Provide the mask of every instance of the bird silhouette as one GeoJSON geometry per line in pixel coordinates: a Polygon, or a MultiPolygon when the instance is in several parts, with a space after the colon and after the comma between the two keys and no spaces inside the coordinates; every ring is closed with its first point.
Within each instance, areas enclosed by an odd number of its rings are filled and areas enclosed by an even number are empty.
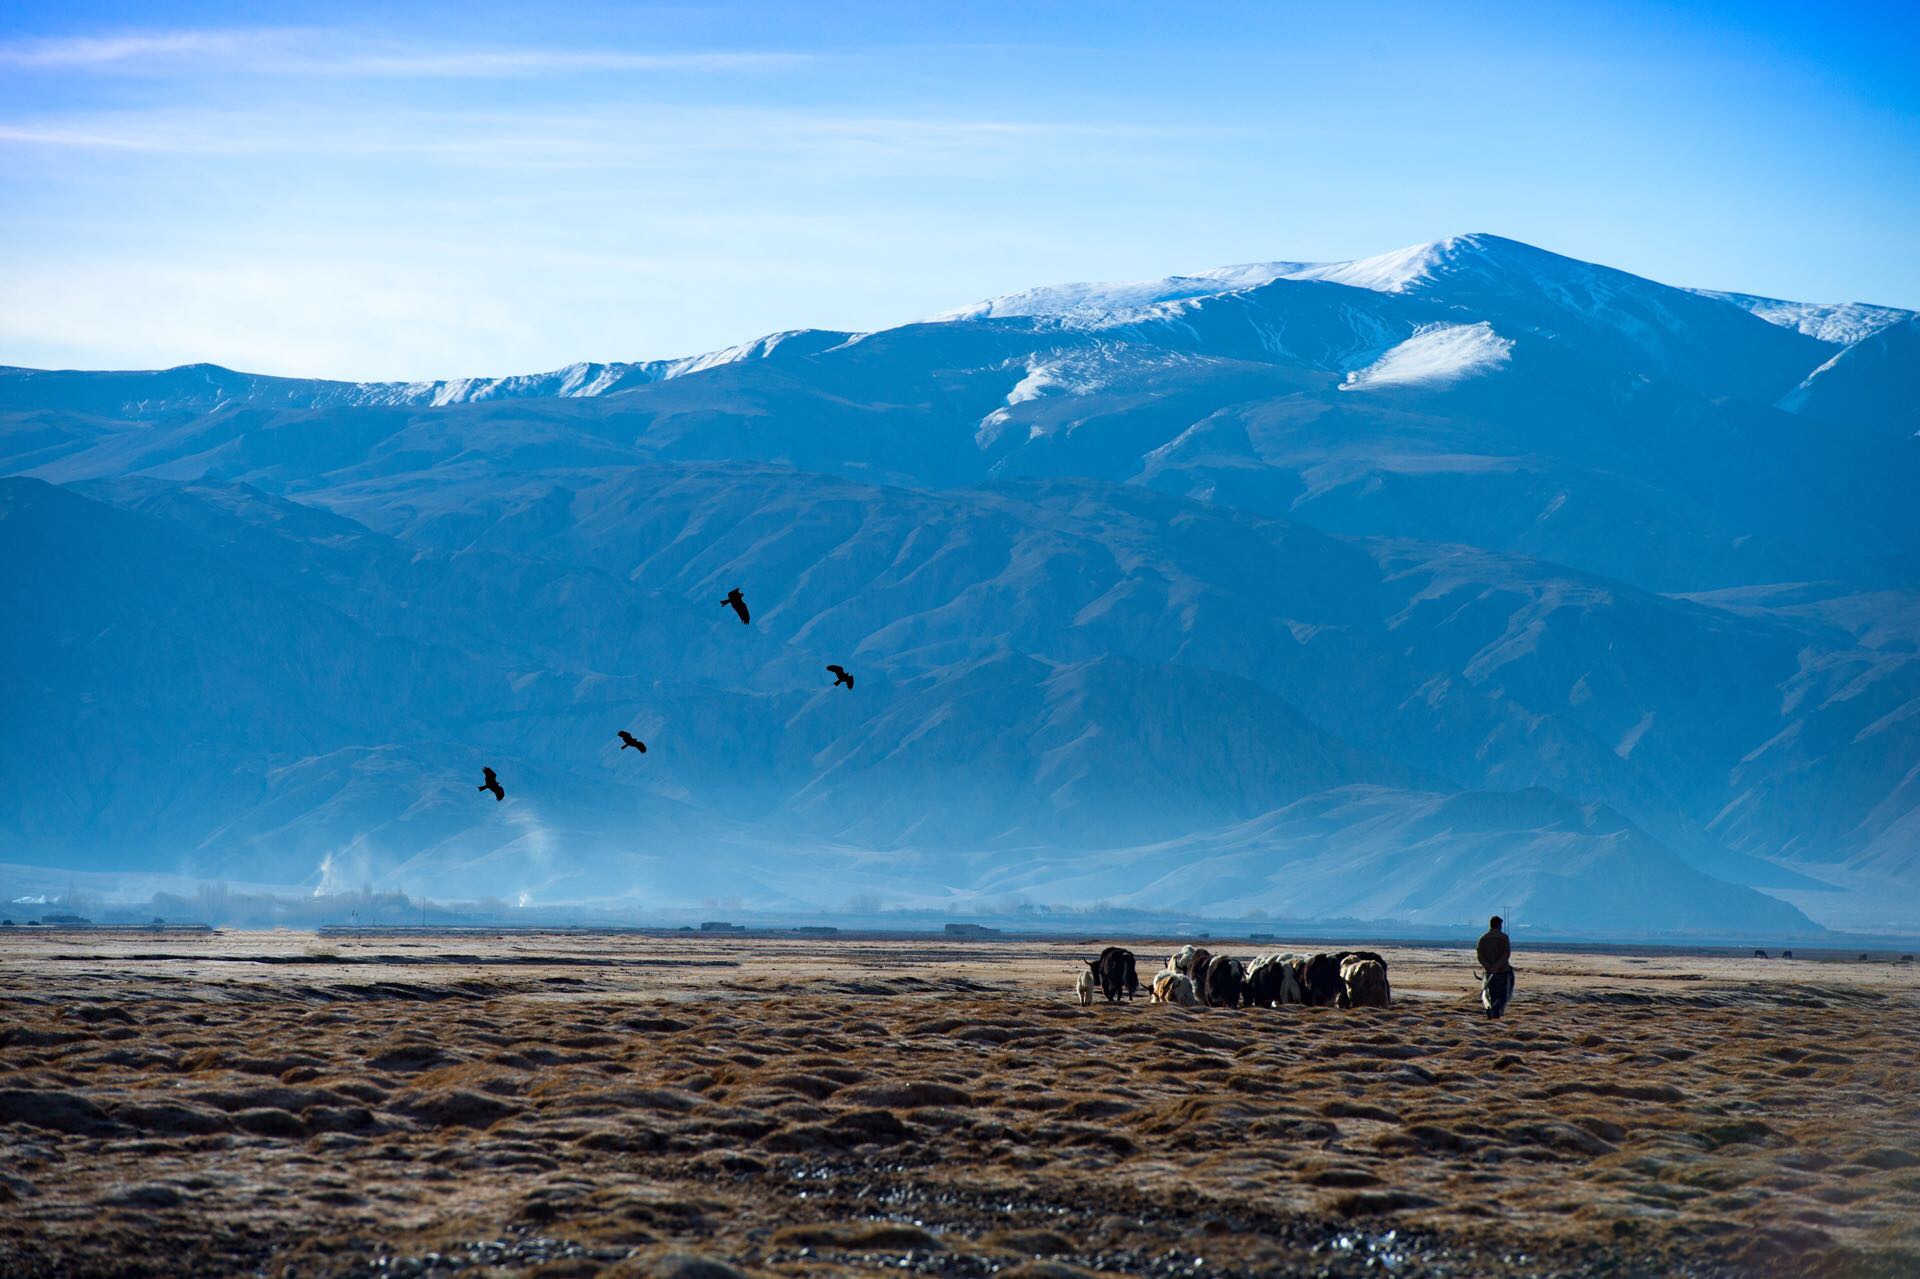
{"type": "Polygon", "coordinates": [[[504,790],[498,780],[494,770],[490,767],[483,767],[485,782],[476,789],[484,791],[491,791],[497,803],[504,799],[504,790]]]}
{"type": "Polygon", "coordinates": [[[618,731],[618,735],[622,742],[621,751],[631,747],[644,754],[647,750],[646,744],[632,736],[629,731],[623,729],[618,731]]]}
{"type": "Polygon", "coordinates": [[[730,605],[738,616],[743,625],[748,624],[750,620],[749,610],[740,589],[736,587],[729,592],[721,603],[730,605]]]}
{"type": "Polygon", "coordinates": [[[835,675],[835,686],[844,685],[850,690],[854,687],[854,677],[843,667],[837,664],[829,664],[824,668],[835,675]]]}

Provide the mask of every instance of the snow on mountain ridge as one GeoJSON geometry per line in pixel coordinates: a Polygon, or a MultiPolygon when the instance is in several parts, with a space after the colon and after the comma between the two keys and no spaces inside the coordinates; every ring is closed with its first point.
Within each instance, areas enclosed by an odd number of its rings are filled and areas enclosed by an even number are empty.
{"type": "Polygon", "coordinates": [[[833,330],[799,329],[777,332],[712,352],[660,363],[664,366],[658,377],[650,380],[664,381],[739,362],[769,358],[778,351],[791,355],[811,354],[831,349],[860,335],[833,330]]]}
{"type": "Polygon", "coordinates": [[[1383,292],[1402,292],[1454,255],[1460,246],[1476,247],[1497,237],[1466,235],[1411,246],[1373,257],[1333,263],[1277,261],[1233,265],[1160,278],[1117,282],[1077,282],[1026,289],[934,314],[929,323],[1017,317],[1076,317],[1101,322],[1159,304],[1217,296],[1258,287],[1281,279],[1320,280],[1383,292]]]}
{"type": "Polygon", "coordinates": [[[1468,233],[1363,259],[1306,268],[1288,278],[1321,280],[1387,293],[1439,292],[1446,285],[1449,302],[1459,293],[1474,294],[1474,288],[1462,289],[1462,284],[1519,292],[1533,291],[1572,311],[1592,316],[1608,310],[1616,297],[1632,290],[1665,291],[1671,287],[1618,269],[1569,257],[1490,233],[1468,233]]]}
{"type": "Polygon", "coordinates": [[[1730,303],[1764,320],[1825,342],[1848,346],[1874,336],[1886,329],[1914,318],[1918,313],[1898,308],[1856,302],[1836,303],[1798,302],[1747,294],[1700,289],[1687,289],[1697,295],[1730,303]]]}
{"type": "Polygon", "coordinates": [[[632,362],[580,362],[542,373],[404,382],[349,382],[246,373],[204,362],[154,370],[44,370],[0,365],[0,409],[60,408],[142,421],[179,414],[202,415],[239,403],[262,408],[328,409],[347,408],[435,408],[502,400],[595,398],[742,362],[817,353],[843,344],[853,336],[840,331],[803,329],[773,333],[726,348],[686,357],[632,362]]]}
{"type": "MultiPolygon", "coordinates": [[[[1031,354],[1021,361],[1008,362],[1008,369],[1024,369],[1024,375],[1006,394],[1003,405],[982,418],[974,434],[975,444],[985,450],[999,441],[1018,406],[1050,396],[1088,397],[1098,394],[1123,377],[1152,369],[1162,371],[1205,364],[1205,357],[1176,352],[1136,352],[1126,342],[1098,343],[1088,348],[1031,354]]],[[[1037,439],[1051,432],[1037,425],[1029,429],[1028,438],[1037,439]]]]}
{"type": "Polygon", "coordinates": [[[1849,423],[1908,437],[1920,435],[1920,314],[1914,314],[1840,350],[1779,399],[1777,406],[1791,413],[1839,424],[1849,423]]]}
{"type": "Polygon", "coordinates": [[[1413,284],[1428,278],[1460,242],[1472,237],[1449,237],[1442,240],[1409,246],[1383,254],[1344,262],[1321,264],[1303,268],[1290,278],[1321,280],[1381,292],[1406,292],[1413,284]]]}
{"type": "Polygon", "coordinates": [[[1390,385],[1442,385],[1476,374],[1488,372],[1509,360],[1513,342],[1496,334],[1491,325],[1483,321],[1472,325],[1437,325],[1426,327],[1364,368],[1349,372],[1340,390],[1355,391],[1390,385]]]}
{"type": "Polygon", "coordinates": [[[1080,282],[1037,287],[980,301],[929,316],[926,322],[947,322],[1014,317],[1075,316],[1098,319],[1156,304],[1234,292],[1262,285],[1314,265],[1290,260],[1225,266],[1183,275],[1122,282],[1080,282]]]}
{"type": "Polygon", "coordinates": [[[595,397],[744,361],[768,358],[780,349],[790,354],[804,354],[838,345],[852,335],[835,331],[804,329],[777,332],[721,349],[686,357],[635,362],[596,363],[580,362],[545,373],[488,378],[474,377],[415,383],[355,383],[364,396],[348,403],[408,405],[426,403],[434,407],[488,400],[543,397],[564,398],[595,397]]]}
{"type": "Polygon", "coordinates": [[[658,379],[657,361],[641,364],[580,362],[546,373],[491,378],[471,377],[432,382],[401,384],[402,388],[383,402],[382,395],[396,384],[359,383],[368,397],[365,402],[407,404],[424,401],[434,407],[487,400],[537,397],[571,398],[603,394],[614,388],[658,379]]]}
{"type": "Polygon", "coordinates": [[[1366,258],[1327,263],[1279,261],[1233,265],[1163,278],[1117,282],[1080,282],[1032,288],[944,311],[928,318],[930,323],[1024,316],[1088,317],[1096,319],[1157,304],[1222,295],[1258,287],[1282,279],[1322,281],[1379,292],[1400,293],[1435,279],[1447,266],[1458,268],[1479,258],[1516,259],[1531,255],[1584,267],[1591,265],[1487,233],[1472,233],[1409,246],[1366,258]]]}

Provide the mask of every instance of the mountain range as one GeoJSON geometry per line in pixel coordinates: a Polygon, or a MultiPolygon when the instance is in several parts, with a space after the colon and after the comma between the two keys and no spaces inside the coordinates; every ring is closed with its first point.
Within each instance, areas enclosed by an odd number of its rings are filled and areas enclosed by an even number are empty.
{"type": "Polygon", "coordinates": [[[205,365],[139,373],[0,369],[0,587],[14,614],[0,633],[0,862],[21,868],[180,874],[324,891],[367,884],[452,896],[803,912],[860,902],[969,912],[1022,904],[1456,926],[1498,911],[1523,926],[1619,935],[1807,935],[1826,927],[1910,931],[1920,895],[1920,315],[1884,306],[1809,304],[1677,288],[1490,235],[1466,235],[1353,263],[1259,263],[1140,282],[1036,288],[878,332],[790,331],[703,356],[429,383],[351,383],[256,376],[205,365]],[[505,804],[475,793],[483,761],[508,785],[505,804]],[[719,601],[739,585],[755,612],[743,629],[719,601]],[[650,742],[644,760],[618,750],[621,726],[650,742]],[[855,671],[856,692],[832,688],[827,661],[855,671]]]}

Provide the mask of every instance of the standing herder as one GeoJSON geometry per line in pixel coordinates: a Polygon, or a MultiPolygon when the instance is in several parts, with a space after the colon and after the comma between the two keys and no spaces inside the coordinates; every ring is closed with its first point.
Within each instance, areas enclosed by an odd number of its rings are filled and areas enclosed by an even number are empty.
{"type": "Polygon", "coordinates": [[[1510,964],[1511,940],[1503,930],[1501,916],[1492,916],[1488,930],[1477,942],[1476,955],[1483,973],[1482,1001],[1488,1018],[1499,1018],[1513,994],[1514,974],[1510,964]]]}

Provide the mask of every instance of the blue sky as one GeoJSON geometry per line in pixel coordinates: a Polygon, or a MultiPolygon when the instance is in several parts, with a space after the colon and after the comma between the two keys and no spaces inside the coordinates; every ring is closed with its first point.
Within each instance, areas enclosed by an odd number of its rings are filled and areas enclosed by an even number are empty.
{"type": "Polygon", "coordinates": [[[1492,231],[1671,282],[1803,298],[1920,306],[1919,6],[1897,5],[833,4],[530,7],[153,4],[0,4],[0,364],[142,368],[204,359],[261,372],[403,379],[532,371],[576,361],[683,355],[788,327],[874,328],[1036,283],[1152,276],[1238,261],[1348,259],[1465,231],[1492,231]]]}

